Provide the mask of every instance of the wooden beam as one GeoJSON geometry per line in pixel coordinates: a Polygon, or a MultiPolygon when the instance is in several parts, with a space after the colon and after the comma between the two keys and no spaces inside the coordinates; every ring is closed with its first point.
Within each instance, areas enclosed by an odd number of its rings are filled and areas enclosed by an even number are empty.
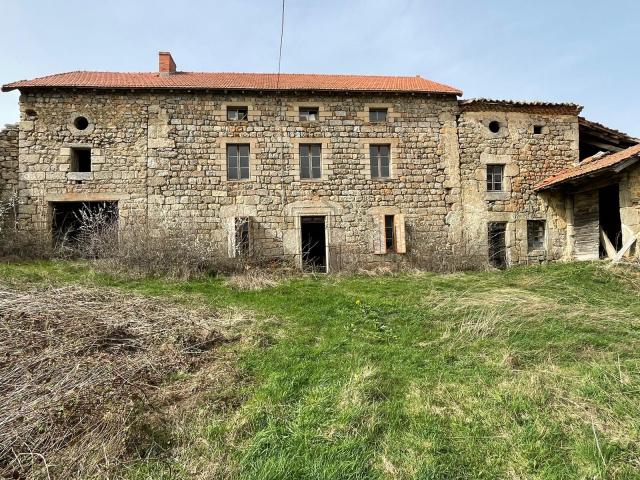
{"type": "Polygon", "coordinates": [[[613,245],[607,235],[605,231],[601,228],[600,229],[600,237],[601,241],[605,248],[606,253],[608,258],[612,259],[615,257],[616,253],[615,247],[613,245]]]}
{"type": "Polygon", "coordinates": [[[620,251],[619,250],[612,260],[612,264],[615,264],[619,262],[626,253],[634,244],[637,240],[637,235],[634,234],[623,246],[620,251]]]}

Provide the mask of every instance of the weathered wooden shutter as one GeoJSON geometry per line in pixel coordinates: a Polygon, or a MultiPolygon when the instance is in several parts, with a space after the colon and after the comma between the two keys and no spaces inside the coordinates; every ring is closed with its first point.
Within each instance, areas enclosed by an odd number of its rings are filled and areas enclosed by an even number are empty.
{"type": "Polygon", "coordinates": [[[600,227],[599,224],[599,193],[597,189],[589,192],[577,193],[574,197],[574,222],[575,244],[575,256],[577,260],[594,260],[599,258],[600,227]]]}
{"type": "Polygon", "coordinates": [[[236,218],[232,217],[225,221],[225,227],[227,231],[228,254],[229,258],[236,258],[236,243],[235,245],[236,239],[236,218]]]}
{"type": "Polygon", "coordinates": [[[394,219],[395,249],[396,253],[402,254],[406,253],[405,225],[405,214],[395,214],[394,219]]]}
{"type": "Polygon", "coordinates": [[[384,215],[376,215],[373,217],[374,223],[374,227],[373,231],[374,239],[374,254],[386,254],[385,218],[384,215]]]}

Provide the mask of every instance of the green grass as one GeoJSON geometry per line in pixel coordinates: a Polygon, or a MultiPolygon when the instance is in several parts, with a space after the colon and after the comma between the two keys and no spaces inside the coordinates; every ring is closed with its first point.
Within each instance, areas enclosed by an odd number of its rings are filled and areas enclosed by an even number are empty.
{"type": "Polygon", "coordinates": [[[213,410],[204,406],[188,415],[184,428],[172,434],[171,449],[156,457],[134,460],[122,473],[130,479],[165,478],[328,479],[388,479],[521,478],[534,479],[607,478],[626,479],[640,477],[640,271],[605,269],[602,265],[585,263],[516,268],[507,271],[440,275],[432,274],[299,278],[259,291],[233,291],[221,278],[189,282],[120,279],[93,272],[87,265],[59,262],[0,265],[0,276],[10,282],[78,282],[130,289],[150,295],[170,296],[179,301],[249,309],[265,320],[253,339],[234,345],[238,367],[250,381],[221,392],[210,392],[207,402],[216,403],[220,396],[237,399],[233,408],[213,410]]]}

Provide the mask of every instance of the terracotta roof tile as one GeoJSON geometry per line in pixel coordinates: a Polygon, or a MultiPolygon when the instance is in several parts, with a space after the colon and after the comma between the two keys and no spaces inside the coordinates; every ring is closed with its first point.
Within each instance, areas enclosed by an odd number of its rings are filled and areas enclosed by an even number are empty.
{"type": "Polygon", "coordinates": [[[598,154],[583,160],[579,165],[566,169],[553,176],[547,178],[535,187],[535,190],[544,190],[559,185],[568,181],[594,173],[602,171],[620,164],[634,157],[640,158],[640,145],[635,145],[619,152],[602,155],[598,154]]]}
{"type": "Polygon", "coordinates": [[[278,81],[278,74],[260,73],[213,73],[179,72],[168,75],[161,75],[155,72],[145,73],[90,72],[76,71],[14,82],[2,86],[3,91],[26,88],[74,88],[123,89],[200,89],[223,90],[306,90],[331,91],[406,92],[436,93],[462,95],[461,91],[453,87],[435,82],[421,77],[338,75],[314,74],[281,74],[278,81]]]}

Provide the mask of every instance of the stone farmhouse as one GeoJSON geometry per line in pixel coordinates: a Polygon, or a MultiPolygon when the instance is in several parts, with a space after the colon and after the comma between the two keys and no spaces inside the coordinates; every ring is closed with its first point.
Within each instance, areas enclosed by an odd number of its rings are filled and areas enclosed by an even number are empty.
{"type": "Polygon", "coordinates": [[[303,268],[334,272],[350,265],[428,265],[434,261],[453,262],[474,258],[501,267],[520,263],[635,255],[635,239],[640,229],[640,140],[579,117],[581,106],[569,103],[525,102],[479,99],[463,100],[461,90],[419,77],[179,72],[169,52],[160,52],[158,73],[70,72],[6,84],[2,91],[20,90],[20,121],[0,133],[0,194],[16,192],[19,202],[17,213],[19,228],[50,235],[73,227],[78,209],[107,204],[117,215],[118,227],[158,221],[189,228],[193,235],[216,246],[223,255],[291,259],[303,268]]]}

